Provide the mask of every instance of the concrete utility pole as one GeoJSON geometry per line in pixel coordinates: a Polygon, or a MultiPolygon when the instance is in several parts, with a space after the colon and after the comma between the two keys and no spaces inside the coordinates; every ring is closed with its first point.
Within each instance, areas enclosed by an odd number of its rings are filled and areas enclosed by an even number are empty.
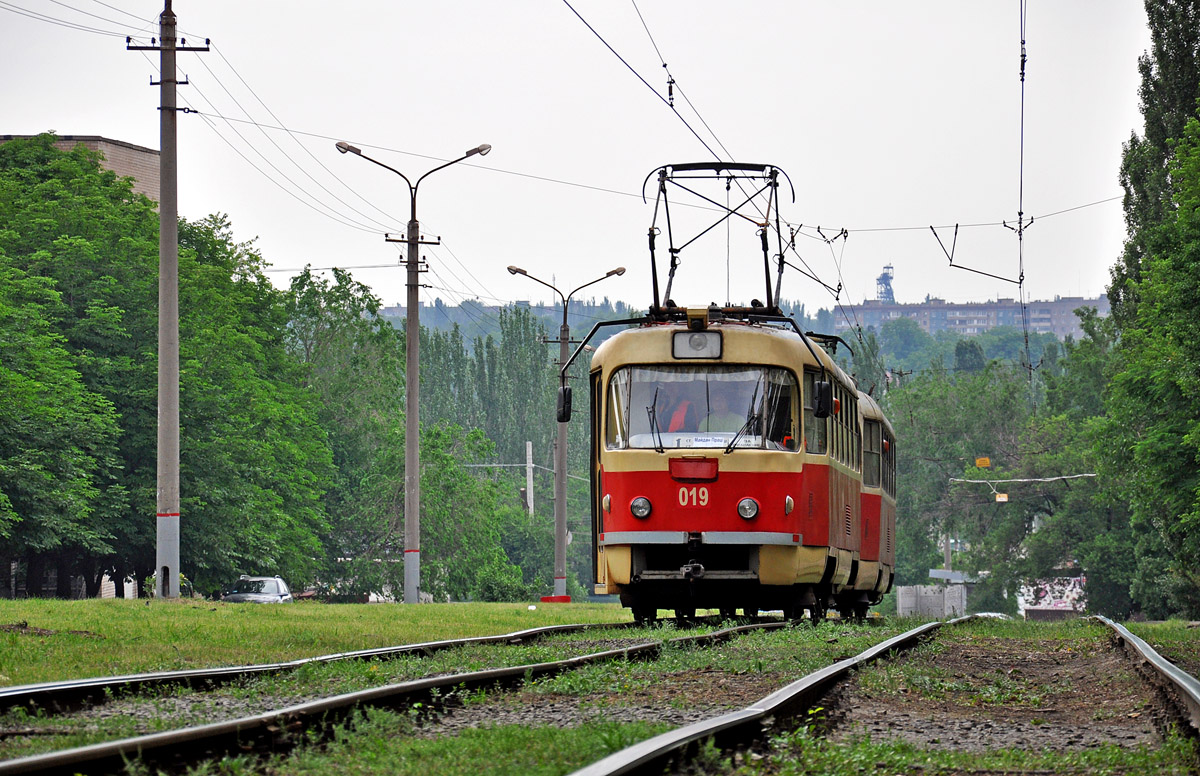
{"type": "Polygon", "coordinates": [[[180,580],[179,389],[177,149],[176,51],[207,51],[209,47],[188,47],[176,44],[176,18],[171,9],[171,0],[166,0],[160,19],[160,46],[132,46],[127,37],[127,50],[160,50],[160,176],[159,209],[160,213],[158,351],[158,394],[156,552],[157,596],[164,598],[179,598],[180,580]]]}
{"type": "Polygon", "coordinates": [[[526,441],[526,504],[527,510],[530,515],[534,514],[533,478],[534,470],[532,441],[526,441]]]}
{"type": "Polygon", "coordinates": [[[366,155],[358,148],[340,140],[335,146],[340,153],[353,153],[400,176],[410,188],[410,216],[405,239],[393,239],[385,233],[385,241],[407,243],[406,376],[405,519],[404,604],[419,604],[420,565],[420,506],[419,397],[419,277],[420,270],[419,244],[440,244],[440,240],[421,241],[417,213],[417,192],[421,181],[430,174],[477,154],[486,155],[492,148],[486,143],[468,151],[461,157],[428,171],[413,184],[403,173],[366,155]]]}
{"type": "MultiPolygon", "coordinates": [[[[560,602],[570,602],[566,592],[566,557],[567,535],[566,506],[567,455],[567,437],[568,423],[559,421],[554,454],[554,489],[555,537],[553,594],[551,598],[560,602]]],[[[569,356],[570,334],[568,319],[569,299],[577,292],[591,285],[614,275],[624,275],[625,268],[621,267],[608,271],[605,275],[580,286],[564,296],[555,286],[529,274],[525,269],[509,265],[508,270],[513,275],[520,274],[551,289],[559,296],[563,306],[563,315],[558,342],[560,346],[559,367],[565,365],[569,356]]]]}

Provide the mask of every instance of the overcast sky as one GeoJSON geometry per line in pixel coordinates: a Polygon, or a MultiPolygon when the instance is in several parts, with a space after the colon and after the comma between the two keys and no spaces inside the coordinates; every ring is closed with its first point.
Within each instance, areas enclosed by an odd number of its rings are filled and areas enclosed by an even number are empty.
{"type": "MultiPolygon", "coordinates": [[[[460,0],[334,3],[297,0],[175,0],[174,9],[189,46],[211,38],[213,52],[180,55],[180,100],[202,112],[180,116],[180,213],[190,219],[226,212],[240,241],[252,239],[275,269],[346,266],[390,305],[404,300],[403,246],[384,242],[383,231],[403,234],[410,208],[404,181],[385,170],[334,149],[341,138],[413,178],[483,142],[494,150],[429,176],[421,186],[417,205],[424,234],[442,236],[444,246],[427,248],[424,299],[551,300],[550,291],[504,270],[512,263],[568,291],[619,265],[629,271],[584,291],[645,307],[651,299],[646,233],[654,212],[639,196],[644,178],[662,164],[713,160],[688,124],[726,159],[778,165],[795,183],[780,212],[789,223],[806,226],[796,244],[806,264],[847,303],[874,297],[882,266],[894,265],[896,299],[913,303],[930,295],[960,302],[1016,296],[1016,285],[951,267],[928,226],[938,226],[947,246],[960,223],[954,262],[1013,279],[1018,273],[1018,239],[999,222],[1015,222],[1020,194],[1020,1],[716,2],[705,0],[460,0]],[[664,103],[667,78],[658,51],[676,82],[675,113],[664,103]],[[827,237],[848,229],[848,237],[829,244],[811,238],[817,225],[827,237]],[[580,16],[654,89],[647,88],[583,22],[580,16]]],[[[1137,58],[1150,45],[1144,10],[1137,0],[1030,0],[1026,15],[1024,213],[1036,220],[1025,232],[1024,267],[1028,299],[1101,295],[1124,238],[1118,171],[1122,143],[1142,127],[1137,98],[1137,58]]],[[[2,134],[100,135],[158,149],[157,56],[125,51],[125,34],[148,44],[163,3],[138,0],[3,0],[0,4],[2,134]],[[22,15],[30,12],[115,34],[79,30],[22,15]]],[[[734,303],[762,295],[761,255],[753,227],[738,224],[727,239],[723,226],[684,251],[673,297],[682,305],[725,301],[728,262],[734,303]]],[[[788,269],[782,296],[829,308],[833,295],[814,282],[788,269]]],[[[677,208],[676,242],[688,239],[714,217],[704,210],[677,208]]]]}

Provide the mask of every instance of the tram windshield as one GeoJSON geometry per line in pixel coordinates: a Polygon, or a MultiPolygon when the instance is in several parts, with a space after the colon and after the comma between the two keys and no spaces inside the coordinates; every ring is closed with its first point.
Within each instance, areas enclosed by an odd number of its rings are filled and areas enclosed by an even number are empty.
{"type": "Polygon", "coordinates": [[[794,374],[782,368],[720,365],[670,366],[631,366],[618,369],[610,379],[606,399],[606,444],[609,449],[725,448],[727,452],[736,449],[796,450],[798,390],[794,374]]]}

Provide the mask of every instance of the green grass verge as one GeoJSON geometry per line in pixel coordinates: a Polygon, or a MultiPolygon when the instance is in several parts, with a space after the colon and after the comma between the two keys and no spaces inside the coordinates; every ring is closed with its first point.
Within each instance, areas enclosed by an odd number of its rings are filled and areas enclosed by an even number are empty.
{"type": "Polygon", "coordinates": [[[526,604],[333,605],[309,603],[286,605],[229,604],[194,600],[157,601],[71,600],[0,600],[0,626],[26,624],[29,631],[0,630],[0,686],[110,675],[282,661],[340,652],[434,640],[503,633],[534,627],[583,622],[629,622],[629,611],[610,604],[539,604],[531,611],[526,604]]]}
{"type": "Polygon", "coordinates": [[[1151,645],[1156,651],[1173,662],[1181,668],[1194,676],[1200,676],[1200,628],[1186,621],[1178,620],[1171,620],[1166,622],[1150,623],[1124,623],[1128,629],[1151,645]]]}

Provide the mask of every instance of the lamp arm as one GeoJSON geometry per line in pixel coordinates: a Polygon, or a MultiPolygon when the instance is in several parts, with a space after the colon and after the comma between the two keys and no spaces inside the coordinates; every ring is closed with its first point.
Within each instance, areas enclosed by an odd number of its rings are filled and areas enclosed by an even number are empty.
{"type": "Polygon", "coordinates": [[[423,174],[412,187],[414,191],[414,195],[415,197],[415,192],[421,181],[433,173],[459,162],[469,157],[472,154],[468,154],[434,168],[423,174]]]}
{"type": "Polygon", "coordinates": [[[367,155],[359,153],[358,155],[362,158],[388,170],[399,176],[412,188],[412,184],[405,174],[398,170],[367,155]]]}

